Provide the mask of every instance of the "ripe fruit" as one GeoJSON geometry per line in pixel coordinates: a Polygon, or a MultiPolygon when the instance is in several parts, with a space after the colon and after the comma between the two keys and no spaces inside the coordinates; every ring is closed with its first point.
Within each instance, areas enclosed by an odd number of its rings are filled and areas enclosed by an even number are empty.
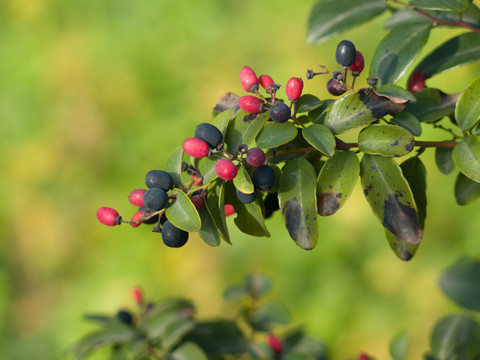
{"type": "Polygon", "coordinates": [[[258,89],[259,81],[254,71],[248,66],[244,66],[240,71],[240,75],[241,85],[244,90],[248,92],[254,93],[259,90],[258,89]]]}
{"type": "Polygon", "coordinates": [[[265,154],[263,150],[259,148],[252,148],[247,152],[246,159],[246,163],[255,168],[257,168],[265,163],[266,158],[265,154]]]}
{"type": "Polygon", "coordinates": [[[257,195],[255,191],[254,192],[250,194],[244,193],[236,189],[236,193],[238,198],[242,203],[247,204],[252,202],[255,201],[257,195]]]}
{"type": "Polygon", "coordinates": [[[138,287],[134,287],[131,292],[133,300],[137,303],[141,303],[143,300],[143,294],[140,288],[138,287]]]}
{"type": "Polygon", "coordinates": [[[266,219],[271,217],[276,210],[279,210],[279,208],[278,193],[267,193],[264,200],[265,213],[264,218],[266,219]]]}
{"type": "Polygon", "coordinates": [[[105,225],[110,226],[120,225],[122,219],[118,212],[115,209],[107,207],[102,207],[97,210],[97,218],[101,223],[105,225]]]}
{"type": "MultiPolygon", "coordinates": [[[[152,188],[157,187],[167,191],[173,188],[174,184],[173,179],[169,173],[161,170],[152,170],[147,173],[145,178],[145,182],[148,188],[152,188]]],[[[141,204],[137,206],[142,206],[141,204]]]]}
{"type": "Polygon", "coordinates": [[[364,67],[364,58],[361,52],[357,50],[356,53],[356,57],[354,62],[350,67],[350,71],[353,76],[359,76],[362,71],[363,71],[364,67]]]}
{"type": "Polygon", "coordinates": [[[132,217],[130,221],[131,221],[130,225],[135,228],[139,226],[143,223],[143,221],[139,221],[143,218],[143,210],[138,210],[132,217]]]}
{"type": "Polygon", "coordinates": [[[291,115],[291,110],[289,106],[284,103],[280,102],[275,102],[277,103],[273,104],[269,111],[270,117],[272,120],[278,123],[283,123],[289,120],[291,115]]]}
{"type": "Polygon", "coordinates": [[[201,208],[203,206],[204,200],[203,202],[203,197],[200,195],[192,195],[190,199],[191,199],[192,202],[197,210],[201,208]]]}
{"type": "Polygon", "coordinates": [[[162,230],[162,239],[166,246],[176,248],[182,247],[186,243],[188,239],[189,233],[178,228],[174,226],[171,222],[167,220],[163,225],[162,230]]]}
{"type": "Polygon", "coordinates": [[[189,138],[185,139],[182,145],[183,151],[187,154],[193,157],[198,158],[202,158],[208,155],[210,151],[210,148],[208,144],[203,140],[193,137],[194,138],[189,138]]]}
{"type": "Polygon", "coordinates": [[[116,317],[117,319],[126,324],[131,325],[133,324],[133,317],[131,313],[125,310],[121,310],[117,312],[116,317]]]}
{"type": "Polygon", "coordinates": [[[159,188],[151,188],[144,194],[143,199],[144,206],[146,211],[153,212],[163,209],[167,205],[168,197],[166,193],[163,189],[159,188]]]}
{"type": "Polygon", "coordinates": [[[267,93],[271,94],[273,89],[270,85],[274,84],[274,80],[268,75],[261,75],[259,78],[259,82],[262,87],[263,87],[267,93]]]}
{"type": "MultiPolygon", "coordinates": [[[[159,219],[159,215],[156,215],[143,221],[144,224],[152,224],[157,223],[159,219]]],[[[150,212],[145,209],[145,207],[139,207],[139,212],[140,210],[143,212],[143,216],[145,217],[149,216],[150,212]]]]}
{"type": "Polygon", "coordinates": [[[360,360],[371,360],[371,357],[365,353],[361,353],[359,354],[357,359],[360,360]]]}
{"type": "Polygon", "coordinates": [[[342,40],[337,46],[336,53],[335,55],[337,63],[344,67],[345,68],[349,68],[355,61],[356,55],[356,51],[355,47],[353,43],[347,40],[342,40]]]}
{"type": "Polygon", "coordinates": [[[347,89],[344,84],[332,78],[327,82],[327,89],[329,93],[335,96],[339,96],[346,92],[347,89]]]}
{"type": "Polygon", "coordinates": [[[283,345],[281,341],[273,334],[268,334],[267,337],[267,341],[270,347],[274,353],[281,353],[283,349],[283,345]]]}
{"type": "Polygon", "coordinates": [[[222,179],[227,181],[235,178],[237,174],[238,169],[232,161],[228,159],[221,159],[216,162],[215,167],[215,171],[218,176],[222,179]]]}
{"type": "Polygon", "coordinates": [[[249,113],[255,114],[260,112],[263,111],[264,105],[263,101],[255,96],[247,95],[239,98],[238,103],[240,107],[240,108],[249,113]]]}
{"type": "Polygon", "coordinates": [[[291,102],[295,101],[301,96],[303,88],[303,80],[300,78],[292,77],[287,82],[285,91],[287,96],[291,102]]]}
{"type": "Polygon", "coordinates": [[[255,187],[259,188],[261,190],[266,191],[270,189],[274,186],[275,182],[275,172],[269,165],[263,165],[254,170],[252,177],[252,181],[255,187]]]}
{"type": "Polygon", "coordinates": [[[408,83],[408,89],[411,93],[415,93],[422,89],[426,87],[425,80],[426,82],[426,78],[424,73],[420,71],[415,71],[411,76],[408,83]]]}
{"type": "Polygon", "coordinates": [[[219,148],[222,144],[223,140],[223,136],[219,129],[213,125],[208,123],[201,123],[196,127],[195,132],[195,137],[204,141],[208,144],[210,148],[214,149],[219,148]]]}
{"type": "Polygon", "coordinates": [[[227,216],[231,215],[235,213],[235,209],[234,209],[233,205],[229,204],[225,204],[224,207],[224,212],[225,216],[227,216]]]}
{"type": "Polygon", "coordinates": [[[134,189],[136,190],[132,190],[128,197],[129,201],[132,205],[139,206],[139,207],[143,206],[143,196],[147,190],[143,189],[134,189]]]}

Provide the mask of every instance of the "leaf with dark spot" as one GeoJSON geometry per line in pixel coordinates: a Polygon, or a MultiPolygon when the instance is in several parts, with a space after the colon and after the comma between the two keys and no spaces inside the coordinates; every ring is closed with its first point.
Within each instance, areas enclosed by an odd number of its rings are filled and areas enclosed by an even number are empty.
{"type": "Polygon", "coordinates": [[[412,157],[403,162],[400,166],[403,174],[408,183],[410,187],[417,206],[420,227],[421,226],[423,230],[426,216],[426,208],[427,204],[426,189],[427,186],[426,175],[427,174],[426,169],[422,161],[419,157],[412,157]]]}
{"type": "Polygon", "coordinates": [[[375,124],[364,128],[359,134],[358,141],[358,145],[360,150],[365,153],[385,156],[390,157],[397,157],[406,155],[413,149],[414,139],[412,134],[407,130],[401,127],[393,125],[375,124]]]}
{"type": "Polygon", "coordinates": [[[269,113],[265,112],[258,114],[249,114],[243,110],[239,110],[235,118],[230,121],[225,136],[225,143],[230,154],[234,155],[238,155],[238,145],[245,144],[248,146],[252,143],[263,128],[269,117],[269,113]]]}
{"type": "Polygon", "coordinates": [[[239,96],[231,92],[228,92],[223,95],[219,100],[213,109],[213,116],[215,117],[221,113],[229,109],[233,109],[232,110],[231,118],[233,118],[239,110],[240,108],[238,104],[238,102],[239,96]]]}

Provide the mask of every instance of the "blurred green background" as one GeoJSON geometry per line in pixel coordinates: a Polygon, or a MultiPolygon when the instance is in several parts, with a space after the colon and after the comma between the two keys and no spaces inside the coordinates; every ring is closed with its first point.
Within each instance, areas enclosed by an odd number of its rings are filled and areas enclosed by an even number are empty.
{"type": "MultiPolygon", "coordinates": [[[[290,240],[278,213],[269,222],[271,239],[247,237],[234,229],[233,219],[229,219],[234,244],[211,249],[194,234],[183,249],[164,248],[160,237],[146,226],[109,228],[96,221],[95,212],[101,206],[112,206],[128,219],[135,211],[126,199],[131,190],[142,187],[146,171],[162,168],[170,152],[192,133],[198,123],[209,121],[213,105],[227,90],[242,94],[238,75],[242,66],[249,65],[259,74],[267,73],[282,85],[292,76],[304,77],[306,69],[315,69],[318,63],[335,69],[334,48],[343,37],[354,41],[368,63],[382,35],[383,16],[319,46],[307,46],[305,40],[307,16],[314,0],[222,1],[218,0],[140,1],[114,0],[4,0],[0,2],[0,199],[0,284],[0,358],[5,359],[54,359],[93,326],[82,321],[83,312],[113,312],[121,307],[134,308],[129,291],[135,284],[143,287],[149,297],[185,296],[196,302],[200,319],[231,315],[232,307],[220,299],[225,286],[241,280],[246,272],[257,270],[272,276],[274,283],[273,295],[290,307],[295,324],[304,324],[306,331],[326,341],[336,360],[364,351],[386,360],[389,340],[398,329],[409,327],[413,338],[411,358],[416,360],[428,346],[428,333],[438,317],[458,309],[440,294],[436,280],[440,271],[463,253],[479,253],[480,203],[459,207],[452,198],[455,175],[443,176],[433,166],[433,150],[424,155],[428,170],[428,213],[424,240],[415,258],[407,264],[396,259],[383,236],[383,231],[357,187],[344,208],[333,217],[320,219],[320,238],[313,252],[304,252],[290,240]]],[[[478,63],[431,79],[426,84],[451,92],[461,91],[480,70],[478,63]]],[[[451,29],[434,30],[423,55],[440,42],[462,31],[451,29]]],[[[325,79],[319,78],[306,82],[304,91],[326,99],[325,79]]]]}

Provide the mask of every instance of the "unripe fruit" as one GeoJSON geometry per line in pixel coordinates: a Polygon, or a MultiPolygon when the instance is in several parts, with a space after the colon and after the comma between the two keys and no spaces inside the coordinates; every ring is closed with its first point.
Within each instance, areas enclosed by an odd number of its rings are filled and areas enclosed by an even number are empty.
{"type": "Polygon", "coordinates": [[[187,154],[193,157],[198,158],[202,158],[208,155],[210,151],[210,148],[208,144],[203,140],[193,137],[194,138],[189,138],[185,139],[182,145],[183,151],[187,154]]]}
{"type": "Polygon", "coordinates": [[[211,124],[207,123],[202,123],[197,126],[195,130],[195,137],[204,141],[208,144],[210,148],[214,149],[219,148],[222,144],[223,140],[223,136],[221,132],[218,128],[211,124]]]}
{"type": "Polygon", "coordinates": [[[284,103],[280,102],[275,102],[277,103],[273,104],[269,111],[270,117],[272,120],[278,123],[283,123],[289,120],[291,115],[291,110],[289,106],[284,103]]]}
{"type": "Polygon", "coordinates": [[[162,238],[165,245],[169,247],[177,248],[182,247],[186,243],[188,239],[189,233],[178,228],[174,226],[171,222],[167,220],[163,225],[161,235],[162,233],[162,238]]]}
{"type": "Polygon", "coordinates": [[[236,189],[236,193],[238,198],[242,203],[247,204],[252,202],[255,201],[257,195],[255,191],[253,193],[249,194],[244,193],[236,189]]]}
{"type": "Polygon", "coordinates": [[[258,91],[258,87],[259,81],[254,71],[248,66],[244,66],[240,71],[240,75],[241,85],[244,90],[248,92],[254,93],[258,91]]]}
{"type": "Polygon", "coordinates": [[[224,212],[225,216],[229,216],[235,213],[235,209],[234,209],[233,205],[229,204],[225,204],[224,207],[224,212]]]}
{"type": "Polygon", "coordinates": [[[267,339],[267,341],[270,347],[274,353],[281,353],[283,349],[283,345],[281,341],[276,336],[272,334],[268,334],[267,339]]]}
{"type": "Polygon", "coordinates": [[[125,310],[121,310],[117,312],[116,317],[119,320],[123,323],[127,324],[128,325],[132,325],[133,323],[133,317],[131,313],[125,310]]]}
{"type": "Polygon", "coordinates": [[[337,63],[344,67],[345,68],[349,68],[355,61],[356,55],[356,51],[355,47],[353,43],[347,40],[343,40],[338,44],[335,55],[337,63]]]}
{"type": "MultiPolygon", "coordinates": [[[[167,191],[173,188],[174,184],[173,179],[169,173],[162,170],[152,170],[147,173],[145,178],[145,182],[148,188],[154,188],[154,187],[163,189],[163,190],[167,191]]],[[[141,204],[137,206],[142,206],[141,204]]]]}
{"type": "Polygon", "coordinates": [[[221,159],[216,162],[215,167],[215,171],[218,176],[222,179],[227,181],[235,178],[237,174],[238,170],[234,163],[231,160],[227,159],[221,159]]]}
{"type": "Polygon", "coordinates": [[[260,85],[264,88],[267,93],[272,93],[272,88],[270,85],[274,84],[274,80],[268,75],[262,75],[259,77],[259,81],[260,85]]]}
{"type": "Polygon", "coordinates": [[[110,226],[120,225],[122,219],[118,212],[115,209],[107,207],[102,207],[97,210],[97,218],[101,223],[105,225],[110,226]]]}
{"type": "Polygon", "coordinates": [[[261,190],[266,191],[270,189],[274,186],[275,182],[275,172],[269,165],[263,165],[254,170],[252,177],[252,181],[255,187],[261,190]]]}
{"type": "Polygon", "coordinates": [[[249,113],[255,114],[260,112],[263,111],[264,105],[263,101],[255,96],[247,95],[239,98],[238,103],[241,109],[249,113]]]}
{"type": "Polygon", "coordinates": [[[424,73],[420,71],[415,71],[411,76],[408,83],[408,89],[411,93],[415,93],[422,89],[426,87],[425,80],[426,82],[426,78],[424,73]]]}
{"type": "Polygon", "coordinates": [[[292,77],[287,82],[285,91],[287,96],[291,102],[296,100],[301,96],[303,88],[303,80],[300,78],[292,77]]]}
{"type": "Polygon", "coordinates": [[[363,71],[364,67],[364,58],[361,52],[357,50],[356,53],[356,57],[354,62],[350,67],[350,71],[353,76],[359,76],[362,71],[363,71]]]}
{"type": "Polygon", "coordinates": [[[255,168],[257,168],[265,163],[266,158],[265,154],[263,150],[259,148],[252,148],[247,152],[246,159],[246,163],[255,168]]]}
{"type": "Polygon", "coordinates": [[[129,201],[132,205],[139,206],[139,207],[143,206],[143,196],[147,190],[143,189],[134,189],[136,190],[132,190],[128,197],[129,201]]]}
{"type": "Polygon", "coordinates": [[[192,195],[190,199],[191,199],[192,202],[197,210],[201,208],[203,205],[204,201],[202,196],[200,195],[192,195]]]}
{"type": "Polygon", "coordinates": [[[143,218],[143,210],[139,210],[132,216],[131,220],[130,225],[135,228],[139,226],[144,222],[140,220],[143,218]]]}
{"type": "Polygon", "coordinates": [[[327,82],[327,89],[329,93],[335,96],[339,96],[346,92],[348,90],[347,89],[344,84],[332,78],[327,82]]]}
{"type": "Polygon", "coordinates": [[[168,197],[166,193],[163,189],[159,188],[151,188],[144,194],[143,199],[144,206],[146,211],[153,212],[163,209],[166,206],[168,201],[168,197]]]}
{"type": "Polygon", "coordinates": [[[138,287],[134,287],[131,292],[133,300],[138,304],[142,302],[143,300],[143,295],[142,290],[138,287]]]}

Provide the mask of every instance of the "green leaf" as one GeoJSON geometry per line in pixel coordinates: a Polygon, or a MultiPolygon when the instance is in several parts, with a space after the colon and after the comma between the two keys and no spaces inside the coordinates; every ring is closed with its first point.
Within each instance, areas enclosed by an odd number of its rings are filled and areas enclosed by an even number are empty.
{"type": "Polygon", "coordinates": [[[313,95],[309,94],[305,94],[301,96],[300,97],[294,104],[296,111],[296,113],[303,113],[308,112],[322,106],[323,102],[317,97],[313,95]]]}
{"type": "Polygon", "coordinates": [[[169,355],[168,360],[209,360],[205,354],[199,346],[194,343],[190,342],[186,342],[179,347],[173,352],[169,355]]]}
{"type": "Polygon", "coordinates": [[[168,172],[172,176],[175,186],[182,186],[181,174],[183,154],[184,154],[182,147],[180,146],[175,149],[168,158],[163,171],[168,172]]]}
{"type": "Polygon", "coordinates": [[[435,49],[422,60],[417,66],[414,71],[420,71],[424,73],[427,79],[432,76],[479,60],[480,58],[480,35],[472,32],[466,32],[447,41],[435,49]]]}
{"type": "Polygon", "coordinates": [[[242,164],[240,163],[238,167],[238,169],[237,176],[233,179],[233,183],[236,189],[237,189],[243,193],[250,194],[254,192],[254,186],[251,179],[249,175],[242,164]]]}
{"type": "Polygon", "coordinates": [[[269,112],[265,112],[258,114],[250,114],[241,109],[229,124],[226,133],[225,140],[229,153],[233,155],[238,155],[238,145],[243,144],[250,145],[262,129],[269,118],[269,112]]]}
{"type": "Polygon", "coordinates": [[[198,169],[203,178],[203,184],[207,184],[211,181],[217,178],[218,176],[215,171],[215,166],[218,159],[217,157],[212,155],[212,156],[201,158],[198,163],[198,169]]]}
{"type": "Polygon", "coordinates": [[[293,123],[289,122],[281,123],[271,122],[267,122],[261,131],[258,135],[256,139],[256,143],[258,147],[263,148],[270,148],[279,146],[287,143],[293,140],[296,136],[298,132],[297,128],[293,123]]]}
{"type": "MultiPolygon", "coordinates": [[[[221,113],[227,110],[232,110],[232,114],[230,118],[231,118],[236,115],[236,114],[240,109],[238,102],[239,96],[231,92],[227,92],[221,97],[213,109],[212,113],[214,118],[215,117],[217,116],[221,113]]],[[[219,128],[222,132],[224,136],[226,134],[225,133],[219,128]]]]}
{"type": "Polygon", "coordinates": [[[441,172],[446,175],[452,172],[455,168],[455,164],[452,157],[453,148],[445,148],[437,147],[435,151],[435,161],[437,166],[440,171],[441,172]]]}
{"type": "Polygon", "coordinates": [[[306,250],[310,250],[314,248],[316,244],[318,235],[317,215],[315,189],[316,187],[316,174],[312,165],[305,158],[297,158],[288,161],[283,168],[282,176],[280,177],[278,193],[280,207],[284,222],[291,238],[295,241],[297,245],[306,250]]]}
{"type": "Polygon", "coordinates": [[[85,320],[90,321],[96,323],[100,325],[107,325],[115,319],[111,316],[104,315],[98,314],[84,314],[83,316],[85,320]]]}
{"type": "Polygon", "coordinates": [[[456,99],[453,97],[444,93],[437,89],[431,88],[424,88],[414,94],[418,102],[408,104],[405,111],[409,112],[417,118],[421,122],[425,122],[436,121],[444,117],[454,113],[456,99]]]}
{"type": "Polygon", "coordinates": [[[412,64],[427,41],[431,26],[428,24],[417,24],[415,25],[404,25],[393,28],[382,40],[376,50],[370,68],[370,77],[378,79],[378,85],[395,83],[398,82],[412,64]]]}
{"type": "Polygon", "coordinates": [[[221,237],[226,241],[231,244],[225,217],[224,207],[225,203],[224,201],[225,182],[218,178],[212,182],[211,185],[207,188],[206,199],[204,206],[206,205],[209,213],[217,228],[221,237]]]}
{"type": "Polygon", "coordinates": [[[456,200],[459,205],[465,205],[477,199],[480,195],[480,183],[471,180],[467,177],[461,173],[458,173],[455,184],[454,191],[456,200]]]}
{"type": "Polygon", "coordinates": [[[328,112],[323,123],[336,135],[361,126],[362,126],[379,119],[387,115],[393,115],[404,110],[407,104],[406,102],[402,103],[397,103],[392,101],[387,97],[377,94],[369,88],[366,88],[346,95],[338,100],[327,110],[328,112]]]}
{"type": "Polygon", "coordinates": [[[397,157],[406,155],[414,149],[414,140],[412,134],[407,130],[401,127],[393,125],[374,124],[362,129],[358,138],[358,146],[360,150],[365,153],[390,157],[397,157]]]}
{"type": "Polygon", "coordinates": [[[314,123],[323,124],[327,113],[326,109],[336,101],[332,99],[325,99],[327,100],[323,100],[322,105],[319,107],[308,112],[308,118],[310,122],[314,123]]]}
{"type": "Polygon", "coordinates": [[[370,20],[384,12],[388,7],[383,0],[320,0],[314,5],[310,13],[307,30],[307,43],[312,44],[319,44],[345,31],[370,20]]]}
{"type": "Polygon", "coordinates": [[[462,173],[472,180],[480,183],[480,139],[474,135],[468,136],[454,147],[452,154],[453,159],[456,165],[462,173]]]}
{"type": "Polygon", "coordinates": [[[395,115],[391,120],[391,122],[407,130],[412,134],[415,136],[420,136],[422,132],[422,129],[421,124],[415,116],[410,113],[406,111],[404,111],[400,113],[395,115]]]}
{"type": "Polygon", "coordinates": [[[272,286],[271,281],[269,277],[261,273],[253,273],[245,276],[244,283],[245,283],[245,287],[252,297],[256,299],[266,294],[270,290],[272,286]]]}
{"type": "Polygon", "coordinates": [[[333,214],[339,210],[348,199],[355,185],[360,172],[360,168],[358,159],[354,152],[347,151],[340,151],[327,160],[320,172],[317,181],[316,189],[317,193],[317,209],[319,214],[323,216],[328,216],[333,214]]]}
{"type": "Polygon", "coordinates": [[[419,157],[412,157],[403,162],[400,166],[402,173],[407,181],[412,191],[413,196],[416,204],[418,213],[419,223],[423,230],[426,217],[426,211],[427,203],[426,190],[427,186],[426,175],[427,174],[426,169],[422,161],[419,157]]]}
{"type": "Polygon", "coordinates": [[[216,126],[221,132],[224,137],[231,117],[232,115],[233,109],[228,109],[224,111],[215,116],[213,120],[212,121],[212,125],[216,126]]]}
{"type": "Polygon", "coordinates": [[[471,310],[480,311],[480,259],[471,257],[462,257],[455,263],[446,269],[440,276],[439,283],[442,290],[449,298],[462,307],[471,310]]]}
{"type": "Polygon", "coordinates": [[[200,217],[197,210],[193,204],[190,199],[183,191],[180,190],[175,193],[176,195],[176,200],[166,210],[166,215],[170,222],[176,227],[185,231],[190,232],[195,232],[200,230],[201,226],[201,222],[200,217]]]}
{"type": "Polygon", "coordinates": [[[124,347],[119,346],[115,346],[113,347],[112,347],[110,355],[109,360],[127,360],[131,359],[131,358],[127,352],[124,348],[124,347]]]}
{"type": "Polygon", "coordinates": [[[303,129],[303,135],[305,139],[314,147],[321,152],[326,155],[331,156],[335,153],[335,148],[336,142],[335,138],[332,133],[325,125],[319,124],[313,124],[303,129]]]}
{"type": "Polygon", "coordinates": [[[437,0],[433,1],[429,0],[410,0],[409,3],[410,5],[421,9],[428,10],[437,10],[446,11],[461,12],[466,11],[470,4],[470,0],[437,0]]]}
{"type": "Polygon", "coordinates": [[[407,358],[409,342],[409,338],[410,338],[408,329],[403,329],[395,335],[390,343],[390,354],[393,360],[406,360],[407,358]]]}
{"type": "Polygon", "coordinates": [[[408,91],[401,87],[393,84],[385,84],[376,89],[377,94],[382,95],[389,97],[393,97],[401,99],[407,100],[410,102],[416,102],[416,99],[414,95],[408,91]]]}
{"type": "Polygon", "coordinates": [[[232,285],[225,290],[223,294],[223,299],[227,301],[232,300],[238,300],[244,298],[249,292],[246,286],[244,285],[232,285]]]}
{"type": "Polygon", "coordinates": [[[256,330],[263,331],[268,331],[276,325],[285,325],[289,323],[291,319],[291,315],[286,307],[280,303],[276,301],[267,301],[258,306],[254,311],[249,314],[248,321],[252,327],[256,330]]]}
{"type": "MultiPolygon", "coordinates": [[[[408,24],[428,23],[433,25],[433,21],[425,16],[409,9],[395,11],[384,24],[384,27],[388,29],[394,27],[401,25],[408,24]]],[[[470,6],[462,15],[462,21],[474,27],[480,27],[480,10],[475,6],[470,6]]],[[[445,21],[458,21],[459,17],[458,13],[428,10],[427,13],[438,19],[445,21]]]]}
{"type": "MultiPolygon", "coordinates": [[[[423,231],[419,223],[417,209],[412,192],[398,165],[390,158],[374,155],[365,154],[361,161],[361,177],[363,190],[367,200],[376,216],[384,227],[390,232],[401,242],[407,243],[411,245],[418,245],[422,239],[423,231]]],[[[409,253],[395,253],[403,260],[408,260],[414,255],[409,253]]]]}
{"type": "Polygon", "coordinates": [[[467,87],[458,100],[455,110],[455,117],[456,121],[461,128],[466,131],[472,128],[480,119],[480,77],[478,77],[467,87]]]}
{"type": "Polygon", "coordinates": [[[164,331],[160,337],[160,341],[161,345],[164,350],[169,351],[176,345],[180,342],[183,337],[195,327],[195,323],[191,316],[185,316],[187,317],[180,318],[176,321],[168,324],[164,331]]]}
{"type": "MultiPolygon", "coordinates": [[[[217,227],[208,210],[206,205],[204,204],[198,211],[201,221],[201,227],[199,231],[199,234],[202,240],[209,245],[215,247],[220,245],[221,239],[217,227]]],[[[206,201],[204,197],[204,202],[206,201]]]]}

